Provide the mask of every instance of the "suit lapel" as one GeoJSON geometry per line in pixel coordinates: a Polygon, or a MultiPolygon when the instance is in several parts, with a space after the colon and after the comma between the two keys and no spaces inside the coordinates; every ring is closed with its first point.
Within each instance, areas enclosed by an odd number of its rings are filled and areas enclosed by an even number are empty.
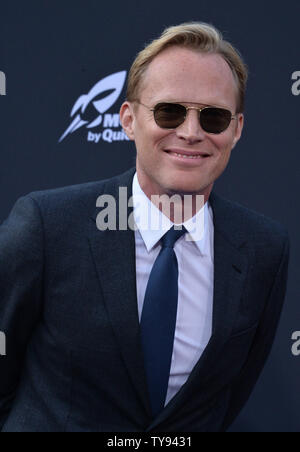
{"type": "MultiPolygon", "coordinates": [[[[118,214],[117,218],[117,231],[99,231],[96,226],[95,219],[100,210],[98,208],[91,222],[91,231],[89,235],[89,239],[93,256],[99,277],[105,303],[114,332],[119,344],[123,359],[135,388],[146,411],[151,415],[151,410],[147,394],[146,376],[145,376],[140,336],[136,289],[135,242],[134,231],[128,230],[118,231],[118,214]]],[[[118,179],[114,179],[108,182],[104,189],[104,194],[112,195],[117,202],[117,212],[119,212],[119,187],[127,187],[128,200],[132,195],[132,181],[135,170],[131,170],[118,179]]],[[[128,216],[133,210],[128,209],[128,216]]]]}

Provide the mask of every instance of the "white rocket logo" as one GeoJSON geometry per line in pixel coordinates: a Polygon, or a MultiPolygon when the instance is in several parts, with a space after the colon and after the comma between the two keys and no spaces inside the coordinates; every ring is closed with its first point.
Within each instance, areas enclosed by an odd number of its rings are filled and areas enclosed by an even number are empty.
{"type": "Polygon", "coordinates": [[[88,94],[81,95],[74,105],[71,112],[71,119],[74,115],[75,117],[58,142],[62,142],[66,136],[74,132],[84,126],[89,129],[99,126],[102,121],[102,114],[109,110],[119,97],[121,93],[125,83],[127,73],[125,70],[111,75],[101,80],[92,88],[88,94]],[[82,117],[91,103],[100,115],[98,114],[92,121],[86,120],[82,117]],[[98,100],[93,100],[107,91],[110,93],[105,97],[98,100]]]}

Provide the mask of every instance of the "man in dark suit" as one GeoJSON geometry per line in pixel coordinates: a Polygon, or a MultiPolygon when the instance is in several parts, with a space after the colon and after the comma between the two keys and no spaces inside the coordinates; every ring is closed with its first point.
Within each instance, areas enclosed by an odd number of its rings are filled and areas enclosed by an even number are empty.
{"type": "Polygon", "coordinates": [[[121,107],[121,120],[127,134],[137,145],[137,167],[120,176],[104,181],[30,194],[17,202],[9,218],[0,226],[0,329],[6,336],[6,355],[0,357],[0,427],[4,432],[19,431],[175,431],[221,432],[228,428],[246,402],[259,376],[271,349],[285,296],[290,242],[286,230],[274,221],[220,197],[213,190],[213,184],[227,166],[231,152],[241,136],[243,125],[243,103],[247,74],[240,56],[213,27],[203,24],[186,24],[169,29],[137,56],[129,77],[127,100],[121,107]],[[191,215],[182,217],[183,229],[177,229],[173,210],[166,211],[156,197],[178,195],[181,201],[191,200],[191,215]],[[105,228],[101,223],[102,201],[107,195],[116,201],[116,227],[105,228]],[[128,216],[133,216],[135,228],[120,227],[120,187],[126,188],[127,200],[131,200],[128,216]],[[153,220],[163,221],[165,228],[142,228],[142,222],[150,208],[153,220]],[[193,227],[200,224],[205,226],[198,237],[193,227]],[[199,196],[203,201],[200,210],[197,201],[199,196]]]}

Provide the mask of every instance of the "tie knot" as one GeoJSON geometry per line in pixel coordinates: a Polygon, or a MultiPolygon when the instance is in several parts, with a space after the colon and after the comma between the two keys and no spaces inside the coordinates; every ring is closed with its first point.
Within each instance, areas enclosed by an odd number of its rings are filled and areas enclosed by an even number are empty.
{"type": "Polygon", "coordinates": [[[182,226],[182,229],[180,229],[176,230],[174,226],[162,237],[162,246],[163,248],[168,247],[173,248],[177,240],[187,232],[184,226],[182,226]]]}

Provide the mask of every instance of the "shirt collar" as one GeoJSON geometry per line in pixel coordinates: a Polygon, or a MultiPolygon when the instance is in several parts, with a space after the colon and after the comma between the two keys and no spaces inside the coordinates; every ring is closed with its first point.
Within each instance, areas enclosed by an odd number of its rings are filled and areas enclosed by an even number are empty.
{"type": "MultiPolygon", "coordinates": [[[[158,243],[166,232],[174,226],[174,223],[157,208],[150,200],[142,190],[138,180],[137,174],[136,172],[133,181],[132,191],[133,195],[133,211],[135,224],[140,233],[148,252],[158,243]]],[[[186,235],[186,240],[194,243],[202,256],[209,254],[209,243],[208,230],[211,220],[207,202],[197,214],[193,218],[183,223],[189,234],[186,235]]]]}

